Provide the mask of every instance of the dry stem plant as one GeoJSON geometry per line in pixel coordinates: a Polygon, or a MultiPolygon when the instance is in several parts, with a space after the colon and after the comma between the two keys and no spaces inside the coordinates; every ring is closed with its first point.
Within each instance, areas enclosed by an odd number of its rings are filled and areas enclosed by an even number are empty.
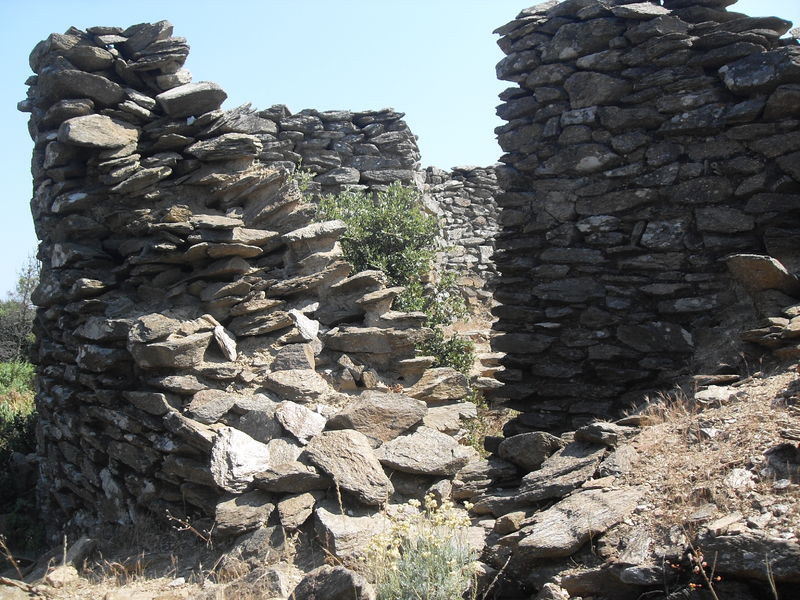
{"type": "Polygon", "coordinates": [[[424,505],[417,500],[409,500],[406,510],[390,518],[392,525],[387,531],[374,537],[361,558],[360,569],[376,587],[378,600],[459,600],[470,587],[475,597],[475,553],[466,540],[466,530],[470,523],[468,517],[447,500],[440,504],[429,494],[424,501],[424,505]]]}
{"type": "Polygon", "coordinates": [[[188,531],[196,536],[205,543],[208,548],[211,548],[213,544],[212,539],[212,535],[213,525],[210,530],[202,531],[193,526],[187,519],[182,519],[173,515],[166,509],[165,514],[168,520],[173,524],[173,528],[177,531],[188,531]]]}
{"type": "Polygon", "coordinates": [[[0,554],[10,563],[17,573],[19,577],[19,579],[23,579],[23,574],[18,563],[10,550],[7,545],[5,541],[5,537],[0,534],[0,554]]]}

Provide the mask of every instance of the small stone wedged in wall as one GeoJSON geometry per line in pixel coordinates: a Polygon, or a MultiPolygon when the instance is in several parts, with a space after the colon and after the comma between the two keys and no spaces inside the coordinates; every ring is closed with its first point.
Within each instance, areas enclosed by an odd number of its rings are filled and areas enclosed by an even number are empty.
{"type": "Polygon", "coordinates": [[[662,4],[573,0],[541,4],[521,12],[515,20],[497,30],[505,57],[497,66],[498,76],[516,85],[502,93],[498,114],[507,122],[495,131],[504,153],[497,170],[500,233],[496,236],[496,291],[497,349],[508,352],[500,378],[507,384],[493,394],[497,402],[508,402],[527,412],[508,428],[510,433],[538,429],[566,430],[625,407],[628,391],[656,386],[681,372],[692,361],[735,361],[732,341],[725,356],[707,352],[696,336],[737,339],[726,327],[727,316],[748,303],[728,277],[721,258],[733,254],[766,252],[793,270],[797,268],[797,247],[790,240],[800,232],[800,221],[793,200],[800,188],[796,163],[800,125],[794,99],[800,79],[800,49],[796,37],[782,37],[792,24],[778,17],[752,17],[729,11],[731,2],[697,4],[678,0],[662,4]]]}
{"type": "MultiPolygon", "coordinates": [[[[421,315],[390,310],[396,292],[379,272],[352,273],[338,241],[345,228],[342,222],[313,223],[314,210],[289,172],[299,166],[312,172],[317,193],[336,192],[351,184],[372,192],[397,179],[410,184],[422,181],[416,140],[399,112],[389,109],[356,112],[304,110],[294,114],[281,104],[259,112],[246,105],[223,111],[224,89],[211,82],[194,83],[182,67],[189,49],[164,21],[121,28],[70,29],[65,35],[53,34],[32,51],[28,97],[19,108],[31,113],[34,192],[32,210],[40,242],[41,282],[34,295],[37,308],[40,496],[49,523],[131,522],[142,511],[216,517],[224,535],[246,534],[255,541],[273,526],[317,528],[334,553],[339,545],[321,507],[344,501],[371,523],[380,505],[407,500],[406,490],[424,491],[476,458],[455,440],[466,435],[460,422],[469,409],[448,416],[441,432],[418,425],[427,416],[430,389],[412,386],[424,377],[431,360],[415,358],[415,346],[432,335],[421,315]],[[381,447],[390,441],[397,449],[409,444],[436,461],[410,465],[381,447]],[[403,490],[394,490],[391,474],[407,482],[403,490]],[[388,415],[398,421],[391,426],[381,422],[388,415]]],[[[437,175],[462,191],[454,207],[472,209],[471,254],[489,272],[494,216],[494,170],[467,168],[437,175]]],[[[461,380],[459,372],[436,368],[436,382],[461,380]]],[[[463,386],[448,387],[449,399],[459,400],[469,391],[463,386]]]]}

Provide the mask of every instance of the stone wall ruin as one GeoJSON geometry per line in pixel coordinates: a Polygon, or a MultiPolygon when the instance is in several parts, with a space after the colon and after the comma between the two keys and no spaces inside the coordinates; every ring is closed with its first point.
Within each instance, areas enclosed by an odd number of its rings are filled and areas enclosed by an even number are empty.
{"type": "Polygon", "coordinates": [[[314,210],[283,166],[299,163],[317,173],[315,184],[324,192],[345,184],[372,186],[416,178],[417,145],[398,113],[389,110],[357,113],[304,111],[292,116],[283,108],[218,110],[226,95],[216,83],[192,83],[182,66],[189,49],[166,22],[122,28],[98,27],[52,35],[32,51],[28,98],[19,108],[31,112],[30,131],[34,141],[32,211],[40,240],[41,282],[33,298],[37,305],[39,446],[41,503],[49,523],[133,522],[141,510],[214,516],[219,535],[241,534],[269,522],[293,531],[312,516],[320,537],[341,558],[358,547],[338,547],[337,527],[350,527],[335,498],[340,491],[355,518],[396,496],[419,496],[432,486],[443,486],[475,453],[458,442],[462,418],[474,414],[474,404],[459,402],[467,393],[467,378],[449,368],[430,368],[431,358],[415,357],[415,344],[430,335],[422,314],[391,311],[398,288],[388,288],[381,272],[352,273],[337,242],[345,227],[340,221],[313,223],[314,210]]]}
{"type": "MultiPolygon", "coordinates": [[[[624,392],[675,379],[702,347],[728,337],[729,310],[738,300],[721,258],[737,253],[769,254],[795,272],[799,266],[796,239],[800,226],[796,208],[800,199],[800,49],[797,29],[784,38],[792,23],[776,17],[750,17],[724,8],[730,1],[689,2],[682,0],[634,3],[594,0],[544,3],[522,11],[515,20],[497,30],[506,58],[496,67],[500,78],[515,83],[502,94],[498,114],[508,123],[497,129],[505,166],[498,168],[501,234],[498,239],[497,330],[496,348],[508,353],[500,397],[527,411],[517,422],[518,429],[564,430],[617,411],[631,399],[624,392]]],[[[761,316],[774,317],[794,300],[771,288],[755,298],[761,316]]]]}
{"type": "MultiPolygon", "coordinates": [[[[517,84],[501,95],[503,167],[420,171],[416,141],[398,111],[290,111],[286,108],[218,110],[226,94],[215,83],[193,83],[182,68],[189,46],[164,23],[53,34],[33,51],[29,98],[19,108],[32,113],[34,195],[32,206],[44,269],[38,292],[40,445],[48,454],[41,484],[51,511],[66,519],[87,504],[108,520],[125,520],[141,506],[157,509],[185,502],[208,514],[240,475],[208,469],[216,441],[245,434],[303,472],[317,469],[315,485],[328,485],[324,468],[297,461],[310,434],[293,430],[288,410],[320,424],[360,396],[392,398],[393,390],[438,404],[427,409],[429,429],[458,436],[458,420],[474,408],[455,404],[465,381],[414,357],[412,343],[427,334],[418,315],[391,312],[392,290],[377,273],[351,274],[339,256],[337,223],[309,225],[314,211],[284,172],[300,165],[314,172],[314,190],[324,194],[348,186],[375,191],[395,179],[418,186],[446,224],[441,263],[464,271],[484,301],[497,272],[491,252],[495,235],[500,241],[496,349],[508,352],[499,399],[524,407],[518,429],[566,429],[619,409],[627,391],[682,372],[700,344],[716,335],[737,297],[720,259],[735,252],[766,252],[795,270],[800,262],[790,241],[800,226],[793,211],[798,197],[798,48],[796,38],[779,38],[790,25],[778,18],[752,18],[712,5],[568,1],[529,8],[498,32],[507,58],[498,65],[498,75],[517,84]]],[[[759,315],[774,317],[775,306],[792,304],[771,288],[757,297],[759,315]]],[[[445,475],[423,474],[428,484],[445,475]]]]}

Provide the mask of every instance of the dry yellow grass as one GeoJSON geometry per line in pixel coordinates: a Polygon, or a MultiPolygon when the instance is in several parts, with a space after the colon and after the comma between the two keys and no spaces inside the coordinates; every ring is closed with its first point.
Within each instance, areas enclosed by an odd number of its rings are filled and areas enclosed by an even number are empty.
{"type": "Polygon", "coordinates": [[[786,538],[800,538],[800,487],[797,482],[775,486],[775,476],[766,469],[765,452],[779,444],[798,443],[787,436],[799,425],[800,401],[794,406],[794,395],[800,391],[797,369],[784,367],[769,374],[759,374],[730,389],[738,396],[721,406],[702,406],[685,395],[658,403],[661,407],[649,412],[661,422],[643,429],[633,442],[641,458],[633,473],[626,477],[629,484],[645,484],[649,490],[646,501],[649,508],[635,516],[636,525],[658,529],[677,524],[690,529],[703,520],[703,514],[713,517],[739,512],[744,520],[761,526],[773,535],[786,538]]]}

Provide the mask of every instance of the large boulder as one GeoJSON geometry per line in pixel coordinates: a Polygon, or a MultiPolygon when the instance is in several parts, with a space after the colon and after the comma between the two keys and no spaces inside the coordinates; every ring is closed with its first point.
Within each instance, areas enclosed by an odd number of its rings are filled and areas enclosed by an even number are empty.
{"type": "Polygon", "coordinates": [[[376,596],[373,587],[360,575],[342,566],[323,565],[306,574],[294,590],[293,597],[305,600],[375,600],[376,596]]]}
{"type": "Polygon", "coordinates": [[[156,96],[156,100],[167,115],[174,118],[179,118],[198,115],[218,109],[227,96],[223,89],[217,84],[210,82],[201,82],[197,83],[190,83],[173,88],[156,96]]]}
{"type": "Polygon", "coordinates": [[[263,382],[264,387],[276,393],[286,401],[308,402],[326,395],[332,391],[325,380],[315,371],[311,369],[294,369],[277,371],[265,374],[263,382]]]}
{"type": "Polygon", "coordinates": [[[464,374],[449,367],[440,367],[426,370],[421,379],[410,388],[408,392],[413,397],[429,403],[444,402],[463,399],[469,394],[469,383],[467,378],[464,374]]]}
{"type": "Polygon", "coordinates": [[[327,428],[332,429],[352,429],[360,432],[372,439],[382,442],[387,442],[395,438],[423,419],[427,411],[425,403],[403,394],[369,390],[364,392],[328,421],[327,428]]]}
{"type": "Polygon", "coordinates": [[[249,492],[224,499],[217,504],[215,514],[215,532],[220,535],[238,535],[265,525],[275,507],[269,495],[259,490],[249,492]]]}
{"type": "Polygon", "coordinates": [[[58,139],[62,143],[97,149],[105,149],[121,147],[137,143],[139,136],[139,129],[125,122],[113,120],[108,116],[93,114],[84,116],[78,116],[64,121],[59,128],[58,139]]]}
{"type": "Polygon", "coordinates": [[[396,470],[414,474],[450,476],[455,474],[471,460],[475,454],[474,450],[460,444],[450,436],[429,428],[421,426],[412,434],[396,438],[384,444],[377,451],[378,458],[384,465],[396,470]]]}
{"type": "Polygon", "coordinates": [[[718,535],[708,533],[699,540],[698,545],[707,556],[715,557],[716,571],[735,577],[750,578],[767,581],[771,575],[778,582],[800,582],[800,544],[794,540],[788,540],[772,537],[761,531],[746,531],[732,535],[718,535]]]}
{"type": "Polygon", "coordinates": [[[354,430],[326,431],[311,440],[306,449],[306,453],[310,461],[329,475],[340,489],[351,494],[362,503],[373,506],[384,504],[393,491],[393,486],[383,470],[366,436],[354,430]]]}
{"type": "Polygon", "coordinates": [[[256,474],[263,471],[270,465],[270,452],[268,446],[255,440],[246,434],[233,428],[224,427],[215,436],[211,450],[210,465],[211,472],[216,484],[228,492],[237,493],[244,491],[250,486],[256,474]]]}
{"type": "Polygon", "coordinates": [[[292,434],[301,444],[305,445],[314,437],[321,433],[325,427],[326,423],[326,419],[322,415],[294,402],[284,402],[279,405],[275,412],[275,416],[285,430],[292,434]]]}
{"type": "Polygon", "coordinates": [[[566,442],[546,432],[532,432],[515,435],[505,439],[499,444],[498,455],[529,472],[539,468],[546,458],[562,447],[566,445],[566,442]]]}
{"type": "Polygon", "coordinates": [[[564,557],[574,553],[593,536],[601,534],[627,517],[636,507],[642,496],[642,491],[632,487],[612,490],[596,489],[573,494],[546,510],[538,513],[532,517],[532,524],[523,528],[513,536],[517,537],[519,551],[529,558],[564,557]]]}
{"type": "Polygon", "coordinates": [[[350,509],[345,512],[334,503],[327,503],[315,509],[315,529],[318,537],[327,550],[340,559],[352,558],[363,552],[372,538],[388,529],[392,523],[382,514],[369,509],[350,509]]]}
{"type": "Polygon", "coordinates": [[[137,364],[144,369],[169,368],[183,369],[192,367],[202,362],[206,351],[213,336],[213,332],[202,332],[184,336],[174,335],[163,341],[146,344],[133,343],[129,345],[129,349],[137,364]]]}

